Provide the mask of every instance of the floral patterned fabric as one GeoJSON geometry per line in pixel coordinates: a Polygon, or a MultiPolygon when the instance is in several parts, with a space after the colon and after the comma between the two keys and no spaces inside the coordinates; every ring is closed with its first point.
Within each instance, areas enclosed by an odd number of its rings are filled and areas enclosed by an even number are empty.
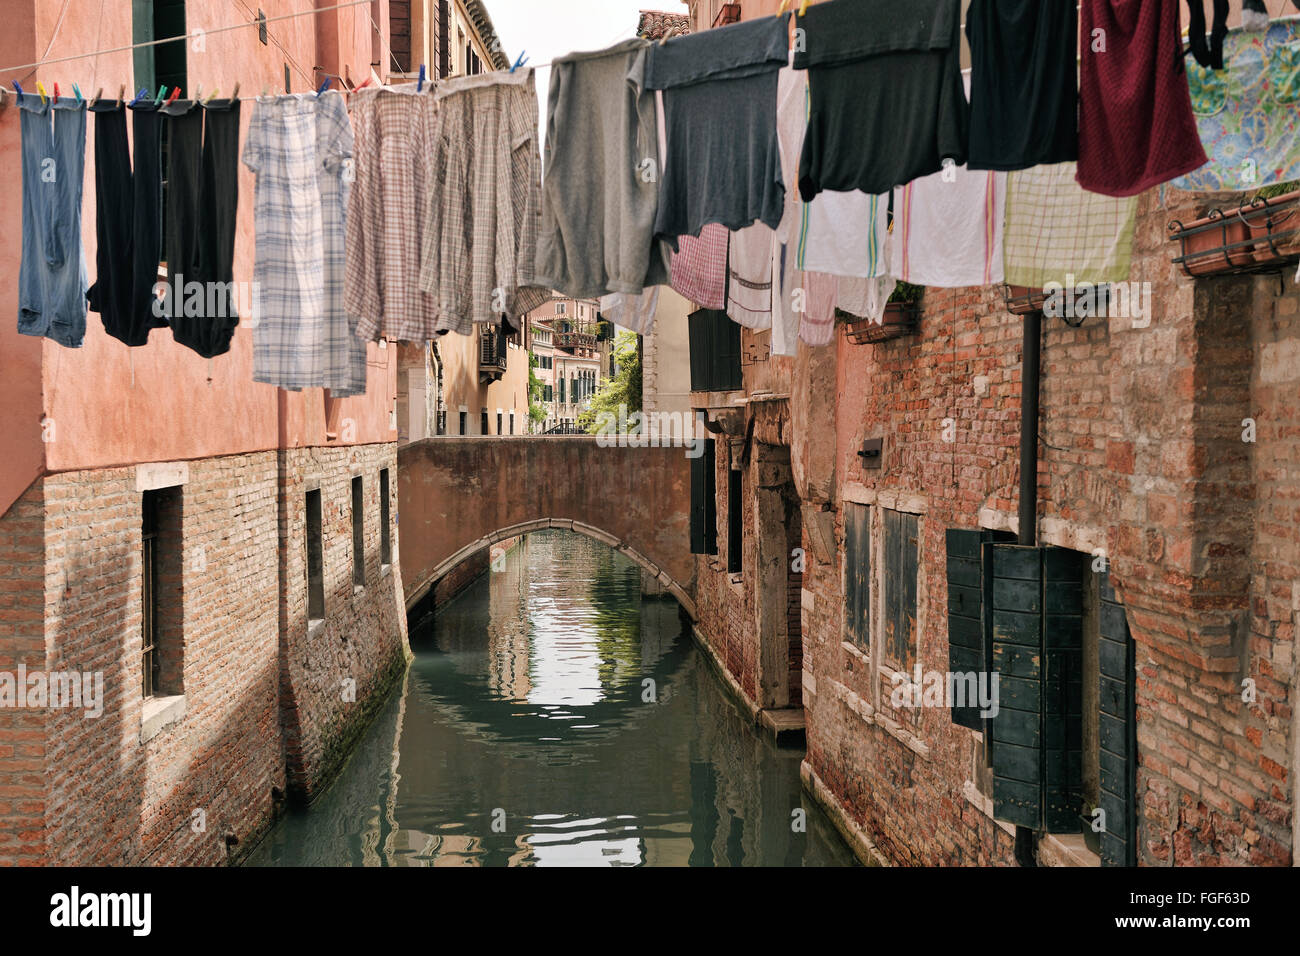
{"type": "Polygon", "coordinates": [[[1188,77],[1199,134],[1211,162],[1171,184],[1180,189],[1198,191],[1250,190],[1277,183],[1300,179],[1300,16],[1273,21],[1266,32],[1232,31],[1224,43],[1225,70],[1209,71],[1187,58],[1188,77]]]}

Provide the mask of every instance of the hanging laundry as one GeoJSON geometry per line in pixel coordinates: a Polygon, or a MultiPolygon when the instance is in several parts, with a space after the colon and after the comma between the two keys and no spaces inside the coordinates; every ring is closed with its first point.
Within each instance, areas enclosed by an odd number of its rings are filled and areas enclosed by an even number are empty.
{"type": "Polygon", "coordinates": [[[160,108],[168,123],[168,184],[166,250],[168,277],[163,307],[175,340],[207,359],[228,352],[239,318],[233,292],[233,259],[237,217],[240,104],[238,100],[214,100],[202,105],[182,99],[160,108]],[[199,295],[186,294],[192,282],[199,295]]]}
{"type": "Polygon", "coordinates": [[[254,198],[255,258],[254,269],[256,324],[253,330],[254,380],[287,389],[328,388],[333,398],[364,394],[366,382],[365,346],[344,306],[345,237],[351,177],[346,166],[353,158],[353,133],[342,94],[337,92],[290,94],[257,99],[241,159],[256,175],[254,198]]]}
{"type": "Polygon", "coordinates": [[[540,234],[537,247],[537,283],[570,297],[590,298],[612,293],[640,294],[646,287],[668,282],[667,261],[653,236],[660,186],[662,164],[656,133],[654,95],[628,74],[650,42],[633,38],[601,51],[570,54],[553,61],[549,88],[540,234]]]}
{"type": "Polygon", "coordinates": [[[106,333],[131,347],[146,346],[151,329],[167,327],[166,321],[155,308],[158,267],[162,257],[162,184],[161,139],[164,120],[151,99],[129,107],[110,101],[99,100],[92,109],[95,116],[96,227],[96,282],[86,293],[89,310],[99,314],[106,333]],[[132,147],[127,144],[126,109],[132,112],[132,147]]]}
{"type": "Polygon", "coordinates": [[[788,15],[747,21],[670,40],[667,44],[653,43],[642,50],[628,77],[637,86],[662,91],[668,145],[654,233],[676,247],[677,236],[698,235],[705,224],[718,223],[735,232],[760,221],[772,230],[780,223],[784,202],[776,127],[777,74],[789,57],[788,15]]]}
{"type": "Polygon", "coordinates": [[[1224,41],[1228,33],[1228,23],[1229,5],[1228,0],[1214,0],[1212,32],[1208,37],[1205,32],[1206,20],[1203,0],[1188,0],[1189,14],[1189,25],[1188,30],[1191,53],[1198,64],[1204,68],[1212,70],[1224,70],[1224,57],[1223,53],[1224,41]]]}
{"type": "Polygon", "coordinates": [[[344,308],[358,318],[357,334],[364,339],[424,342],[438,335],[438,300],[420,287],[421,259],[428,216],[429,187],[433,169],[431,162],[437,104],[427,89],[420,94],[413,83],[391,88],[366,88],[352,92],[351,109],[356,148],[352,189],[347,213],[346,264],[344,279],[344,308]]]}
{"type": "Polygon", "coordinates": [[[714,223],[702,227],[699,237],[681,236],[678,240],[678,250],[670,255],[670,285],[675,291],[702,308],[713,310],[725,309],[727,272],[726,266],[730,233],[724,225],[714,223]]]}
{"type": "Polygon", "coordinates": [[[960,0],[834,0],[812,6],[798,21],[804,48],[795,50],[794,67],[809,70],[811,109],[800,165],[800,194],[808,202],[824,190],[859,191],[877,195],[940,169],[945,157],[961,165],[966,159],[969,130],[969,109],[962,88],[960,56],[960,0]]]}
{"type": "MultiPolygon", "coordinates": [[[[802,306],[799,327],[799,338],[810,346],[817,347],[829,344],[834,337],[835,314],[840,282],[846,281],[837,277],[820,273],[800,272],[795,274],[794,283],[789,293],[790,301],[797,299],[802,306]]],[[[864,282],[874,282],[880,280],[860,280],[864,282]]]]}
{"type": "Polygon", "coordinates": [[[966,15],[966,32],[971,50],[970,139],[967,166],[973,170],[1010,170],[1077,160],[1077,0],[973,0],[966,15]]]}
{"type": "Polygon", "coordinates": [[[854,316],[867,319],[876,323],[881,323],[890,297],[896,288],[898,280],[890,276],[869,279],[840,277],[837,281],[838,287],[837,305],[839,309],[854,316]]]}
{"type": "Polygon", "coordinates": [[[431,179],[420,269],[420,288],[434,298],[438,311],[436,331],[470,334],[475,326],[499,323],[503,314],[516,331],[522,327],[521,317],[549,300],[552,292],[534,279],[541,212],[541,164],[538,148],[538,105],[532,67],[521,67],[515,71],[498,71],[445,81],[437,86],[431,179]]]}
{"type": "Polygon", "coordinates": [[[602,318],[639,335],[647,334],[652,330],[658,302],[660,286],[654,286],[645,289],[642,294],[618,293],[611,293],[604,296],[598,301],[602,318]]]}
{"type": "Polygon", "coordinates": [[[733,321],[752,330],[764,330],[771,327],[773,308],[773,230],[762,223],[756,223],[744,229],[731,233],[728,272],[727,314],[733,321]]]}
{"type": "Polygon", "coordinates": [[[956,288],[982,286],[1003,282],[1003,232],[1007,174],[993,171],[971,171],[964,167],[956,167],[917,180],[895,190],[893,231],[889,234],[891,267],[896,278],[914,285],[956,288]]]}
{"type": "MultiPolygon", "coordinates": [[[[1256,32],[1267,30],[1270,22],[1270,17],[1264,0],[1243,0],[1242,24],[1243,30],[1256,32]]],[[[1225,56],[1225,66],[1228,61],[1225,56]]]]}
{"type": "Polygon", "coordinates": [[[1232,31],[1225,42],[1225,70],[1216,72],[1188,63],[1188,81],[1200,139],[1210,159],[1207,164],[1171,184],[1180,189],[1199,191],[1224,191],[1247,190],[1300,179],[1300,18],[1275,20],[1265,32],[1232,31]]]}
{"type": "Polygon", "coordinates": [[[1193,116],[1179,30],[1179,0],[1082,0],[1078,182],[1088,190],[1116,197],[1132,196],[1194,170],[1207,163],[1193,116]]]}
{"type": "Polygon", "coordinates": [[[21,135],[23,219],[18,295],[19,304],[18,331],[22,334],[48,338],[68,348],[80,348],[85,337],[87,276],[81,232],[81,211],[84,177],[86,114],[84,104],[72,99],[50,100],[38,94],[17,94],[21,135]]]}
{"type": "Polygon", "coordinates": [[[1005,283],[1041,291],[1051,282],[1066,286],[1128,281],[1137,210],[1137,197],[1115,198],[1087,191],[1077,184],[1075,163],[1036,167],[1008,174],[1004,244],[1005,283]]]}
{"type": "Polygon", "coordinates": [[[811,107],[807,71],[787,67],[780,72],[778,126],[783,172],[786,184],[786,206],[778,236],[794,250],[793,268],[836,275],[865,277],[881,275],[884,271],[884,241],[887,234],[887,198],[858,192],[823,191],[810,202],[803,202],[797,187],[799,163],[811,107]]]}

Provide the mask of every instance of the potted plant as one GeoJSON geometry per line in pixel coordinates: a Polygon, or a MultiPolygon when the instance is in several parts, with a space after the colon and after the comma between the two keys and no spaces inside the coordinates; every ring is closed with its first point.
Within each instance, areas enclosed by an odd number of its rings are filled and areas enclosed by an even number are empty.
{"type": "Polygon", "coordinates": [[[1185,225],[1176,219],[1169,226],[1172,240],[1180,242],[1181,255],[1174,258],[1174,262],[1181,265],[1189,276],[1201,276],[1229,272],[1252,265],[1255,260],[1247,221],[1236,212],[1211,209],[1206,215],[1185,225]]]}
{"type": "Polygon", "coordinates": [[[1252,245],[1253,259],[1258,264],[1275,264],[1300,253],[1300,190],[1294,182],[1262,188],[1251,202],[1240,209],[1239,214],[1245,225],[1250,238],[1258,240],[1252,245]]]}
{"type": "Polygon", "coordinates": [[[837,317],[844,320],[847,338],[855,344],[866,344],[886,341],[915,334],[919,326],[920,302],[925,288],[900,281],[890,296],[881,318],[878,322],[836,309],[837,317]]]}

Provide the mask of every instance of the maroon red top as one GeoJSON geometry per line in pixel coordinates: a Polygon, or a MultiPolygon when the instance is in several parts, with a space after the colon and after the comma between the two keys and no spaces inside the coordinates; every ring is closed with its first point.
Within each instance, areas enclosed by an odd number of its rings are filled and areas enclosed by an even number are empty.
{"type": "Polygon", "coordinates": [[[1180,34],[1180,0],[1082,0],[1078,183],[1087,190],[1117,197],[1130,196],[1193,171],[1207,162],[1192,109],[1180,34]]]}

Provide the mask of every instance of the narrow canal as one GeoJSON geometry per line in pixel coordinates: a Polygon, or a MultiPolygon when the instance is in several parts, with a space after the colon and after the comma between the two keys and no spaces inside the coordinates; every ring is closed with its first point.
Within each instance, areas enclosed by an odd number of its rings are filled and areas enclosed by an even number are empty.
{"type": "Polygon", "coordinates": [[[416,661],[331,788],[309,809],[290,813],[250,856],[251,865],[327,866],[582,865],[617,866],[850,865],[856,862],[832,826],[801,790],[798,771],[802,752],[776,748],[736,711],[690,634],[689,624],[672,598],[640,596],[640,569],[618,552],[576,534],[554,531],[530,534],[488,573],[440,610],[433,625],[410,635],[416,661]]]}

